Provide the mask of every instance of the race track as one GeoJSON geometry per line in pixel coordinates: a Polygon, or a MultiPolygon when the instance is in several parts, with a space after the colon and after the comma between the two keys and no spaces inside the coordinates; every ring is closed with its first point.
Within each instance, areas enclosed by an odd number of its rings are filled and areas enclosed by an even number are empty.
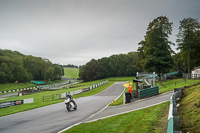
{"type": "Polygon", "coordinates": [[[105,90],[95,95],[87,97],[83,97],[75,100],[78,106],[78,110],[70,112],[67,111],[64,102],[39,108],[6,116],[2,117],[0,117],[0,132],[3,133],[55,133],[63,129],[64,129],[84,120],[90,116],[94,114],[99,111],[111,102],[112,102],[112,100],[116,98],[122,93],[124,89],[123,84],[126,82],[117,82],[105,90]]]}

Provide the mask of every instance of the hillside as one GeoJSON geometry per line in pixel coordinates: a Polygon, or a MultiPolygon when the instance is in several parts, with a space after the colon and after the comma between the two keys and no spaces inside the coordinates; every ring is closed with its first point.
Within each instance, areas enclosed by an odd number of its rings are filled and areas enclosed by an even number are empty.
{"type": "Polygon", "coordinates": [[[179,120],[180,130],[184,133],[188,132],[195,133],[199,133],[200,131],[199,124],[200,126],[200,85],[192,87],[183,90],[183,94],[180,102],[180,106],[178,110],[179,120]]]}
{"type": "Polygon", "coordinates": [[[79,78],[79,69],[77,68],[64,68],[64,76],[70,78],[79,78]]]}

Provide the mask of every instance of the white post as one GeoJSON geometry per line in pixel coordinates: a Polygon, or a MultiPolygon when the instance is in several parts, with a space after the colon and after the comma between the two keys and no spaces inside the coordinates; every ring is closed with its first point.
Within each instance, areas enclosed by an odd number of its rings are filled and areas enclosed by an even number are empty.
{"type": "Polygon", "coordinates": [[[153,88],[155,85],[155,72],[153,72],[153,88]]]}
{"type": "Polygon", "coordinates": [[[137,71],[136,76],[137,77],[139,77],[139,73],[137,71]]]}

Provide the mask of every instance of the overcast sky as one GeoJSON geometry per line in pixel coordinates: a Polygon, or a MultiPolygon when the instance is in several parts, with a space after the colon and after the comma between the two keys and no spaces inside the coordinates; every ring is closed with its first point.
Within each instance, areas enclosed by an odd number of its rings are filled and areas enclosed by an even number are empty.
{"type": "Polygon", "coordinates": [[[169,39],[175,43],[177,32],[178,34],[179,21],[185,18],[190,17],[198,19],[200,18],[200,0],[0,0],[0,49],[8,49],[21,52],[23,54],[46,58],[54,63],[58,63],[62,65],[67,64],[82,65],[93,59],[99,59],[103,57],[108,57],[114,54],[126,53],[137,50],[139,42],[144,39],[148,24],[154,19],[159,16],[164,15],[168,17],[170,22],[173,22],[173,34],[169,39]]]}

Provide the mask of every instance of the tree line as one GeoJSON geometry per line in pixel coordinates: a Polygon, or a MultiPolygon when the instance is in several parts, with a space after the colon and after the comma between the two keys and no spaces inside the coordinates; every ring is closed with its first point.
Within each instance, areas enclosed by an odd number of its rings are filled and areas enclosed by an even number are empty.
{"type": "Polygon", "coordinates": [[[165,16],[159,16],[149,23],[144,40],[142,40],[138,43],[139,47],[138,46],[137,52],[133,52],[126,54],[113,55],[107,58],[105,57],[101,59],[97,60],[93,59],[89,62],[79,68],[79,77],[85,81],[89,81],[102,78],[122,76],[134,76],[137,71],[150,72],[155,72],[159,75],[173,71],[186,72],[190,73],[191,69],[196,66],[200,66],[200,22],[196,19],[190,18],[186,18],[180,21],[179,31],[177,35],[177,41],[176,39],[177,46],[177,50],[180,50],[180,52],[176,53],[172,50],[171,46],[176,44],[169,41],[169,37],[172,33],[172,29],[173,23],[169,21],[169,19],[165,16]]]}
{"type": "Polygon", "coordinates": [[[79,75],[80,79],[86,81],[90,81],[98,79],[106,78],[111,77],[132,76],[138,71],[137,67],[135,65],[137,61],[137,52],[128,52],[130,53],[126,54],[113,55],[107,58],[107,57],[102,58],[97,60],[93,59],[84,65],[79,67],[79,75]]]}
{"type": "Polygon", "coordinates": [[[63,65],[64,68],[78,68],[78,66],[71,64],[67,64],[69,65],[63,65]]]}
{"type": "Polygon", "coordinates": [[[8,50],[4,50],[0,49],[0,83],[14,82],[16,81],[23,82],[27,82],[33,80],[43,80],[45,81],[50,80],[54,80],[59,78],[64,75],[64,71],[61,65],[55,64],[53,64],[47,59],[39,57],[35,57],[30,55],[24,55],[19,52],[15,51],[8,50]]]}

